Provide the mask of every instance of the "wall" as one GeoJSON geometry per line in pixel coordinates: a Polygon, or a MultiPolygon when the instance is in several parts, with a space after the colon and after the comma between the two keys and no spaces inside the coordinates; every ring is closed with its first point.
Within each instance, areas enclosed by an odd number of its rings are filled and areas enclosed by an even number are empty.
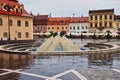
{"type": "MultiPolygon", "coordinates": [[[[13,24],[14,25],[10,26],[10,38],[11,40],[15,40],[15,36],[17,40],[33,40],[33,21],[32,17],[28,17],[14,16],[9,16],[9,19],[12,19],[13,20],[13,24]],[[21,20],[21,25],[19,28],[17,25],[17,20],[21,20]],[[20,32],[22,33],[22,37],[20,38],[17,37],[17,33],[20,32]],[[25,36],[25,32],[29,32],[29,38],[26,38],[25,36]],[[25,27],[25,21],[28,21],[28,27],[25,27]]],[[[8,15],[0,15],[0,19],[1,17],[3,21],[3,25],[1,26],[0,27],[0,40],[1,38],[4,39],[3,37],[3,33],[6,32],[8,32],[8,19],[8,15]]]]}

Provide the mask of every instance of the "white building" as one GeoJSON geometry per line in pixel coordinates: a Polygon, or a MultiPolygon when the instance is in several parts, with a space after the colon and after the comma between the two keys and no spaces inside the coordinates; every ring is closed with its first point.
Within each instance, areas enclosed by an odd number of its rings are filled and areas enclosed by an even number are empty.
{"type": "Polygon", "coordinates": [[[70,19],[69,28],[69,32],[72,33],[87,33],[88,31],[88,17],[71,17],[70,19]]]}
{"type": "Polygon", "coordinates": [[[120,28],[120,15],[116,15],[118,16],[115,16],[115,26],[117,32],[120,28]]]}

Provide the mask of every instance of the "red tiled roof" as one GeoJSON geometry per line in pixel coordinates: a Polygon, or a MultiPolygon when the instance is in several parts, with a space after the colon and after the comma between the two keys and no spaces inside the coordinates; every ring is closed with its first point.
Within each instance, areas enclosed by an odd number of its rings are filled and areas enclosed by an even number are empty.
{"type": "Polygon", "coordinates": [[[36,15],[35,17],[34,15],[33,24],[34,25],[47,25],[48,17],[48,15],[36,15]]]}
{"type": "Polygon", "coordinates": [[[48,19],[50,20],[48,21],[62,21],[69,20],[71,18],[69,17],[52,17],[48,19]]]}
{"type": "Polygon", "coordinates": [[[71,17],[70,19],[70,23],[79,23],[88,22],[89,21],[88,17],[71,17]]]}
{"type": "Polygon", "coordinates": [[[49,18],[48,19],[48,25],[63,25],[61,24],[65,25],[68,25],[70,20],[70,17],[51,17],[49,18]]]}
{"type": "Polygon", "coordinates": [[[93,13],[100,12],[114,12],[114,9],[101,9],[99,10],[89,10],[89,13],[93,13]]]}
{"type": "Polygon", "coordinates": [[[34,15],[34,19],[48,19],[48,15],[34,15]]]}
{"type": "MultiPolygon", "coordinates": [[[[0,5],[4,4],[8,5],[8,4],[13,7],[17,6],[20,7],[21,5],[18,1],[14,0],[0,0],[0,5]]],[[[32,17],[23,7],[23,10],[21,16],[32,17]]],[[[3,15],[4,12],[4,14],[8,12],[6,12],[1,10],[0,11],[3,15]]]]}

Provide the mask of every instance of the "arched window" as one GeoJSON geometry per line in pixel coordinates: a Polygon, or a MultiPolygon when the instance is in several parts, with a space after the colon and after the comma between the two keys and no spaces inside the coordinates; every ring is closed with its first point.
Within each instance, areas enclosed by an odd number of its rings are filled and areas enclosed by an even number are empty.
{"type": "Polygon", "coordinates": [[[18,32],[18,38],[21,38],[21,32],[18,32]]]}
{"type": "Polygon", "coordinates": [[[4,32],[3,35],[4,38],[7,38],[8,36],[7,32],[4,32]]]}
{"type": "Polygon", "coordinates": [[[29,33],[27,31],[25,34],[26,39],[27,38],[29,38],[29,33]]]}
{"type": "Polygon", "coordinates": [[[2,18],[0,18],[0,26],[4,25],[3,24],[2,18]]]}
{"type": "Polygon", "coordinates": [[[18,13],[18,8],[16,8],[16,13],[18,13]]]}

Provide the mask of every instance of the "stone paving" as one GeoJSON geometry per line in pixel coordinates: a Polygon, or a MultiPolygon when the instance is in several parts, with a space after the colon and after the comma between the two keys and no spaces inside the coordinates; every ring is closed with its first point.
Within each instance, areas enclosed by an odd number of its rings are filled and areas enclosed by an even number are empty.
{"type": "Polygon", "coordinates": [[[0,74],[0,80],[29,80],[27,79],[32,80],[120,80],[120,75],[119,77],[120,73],[120,69],[87,69],[81,70],[83,69],[79,70],[76,70],[72,69],[74,70],[69,70],[56,74],[53,75],[55,76],[45,76],[38,74],[30,73],[23,71],[25,70],[19,69],[15,70],[7,69],[0,69],[0,71],[4,71],[1,73],[0,74]],[[28,78],[32,77],[31,78],[31,79],[28,78]],[[19,74],[19,79],[18,77],[19,74]],[[30,77],[25,77],[28,76],[30,77]]]}

